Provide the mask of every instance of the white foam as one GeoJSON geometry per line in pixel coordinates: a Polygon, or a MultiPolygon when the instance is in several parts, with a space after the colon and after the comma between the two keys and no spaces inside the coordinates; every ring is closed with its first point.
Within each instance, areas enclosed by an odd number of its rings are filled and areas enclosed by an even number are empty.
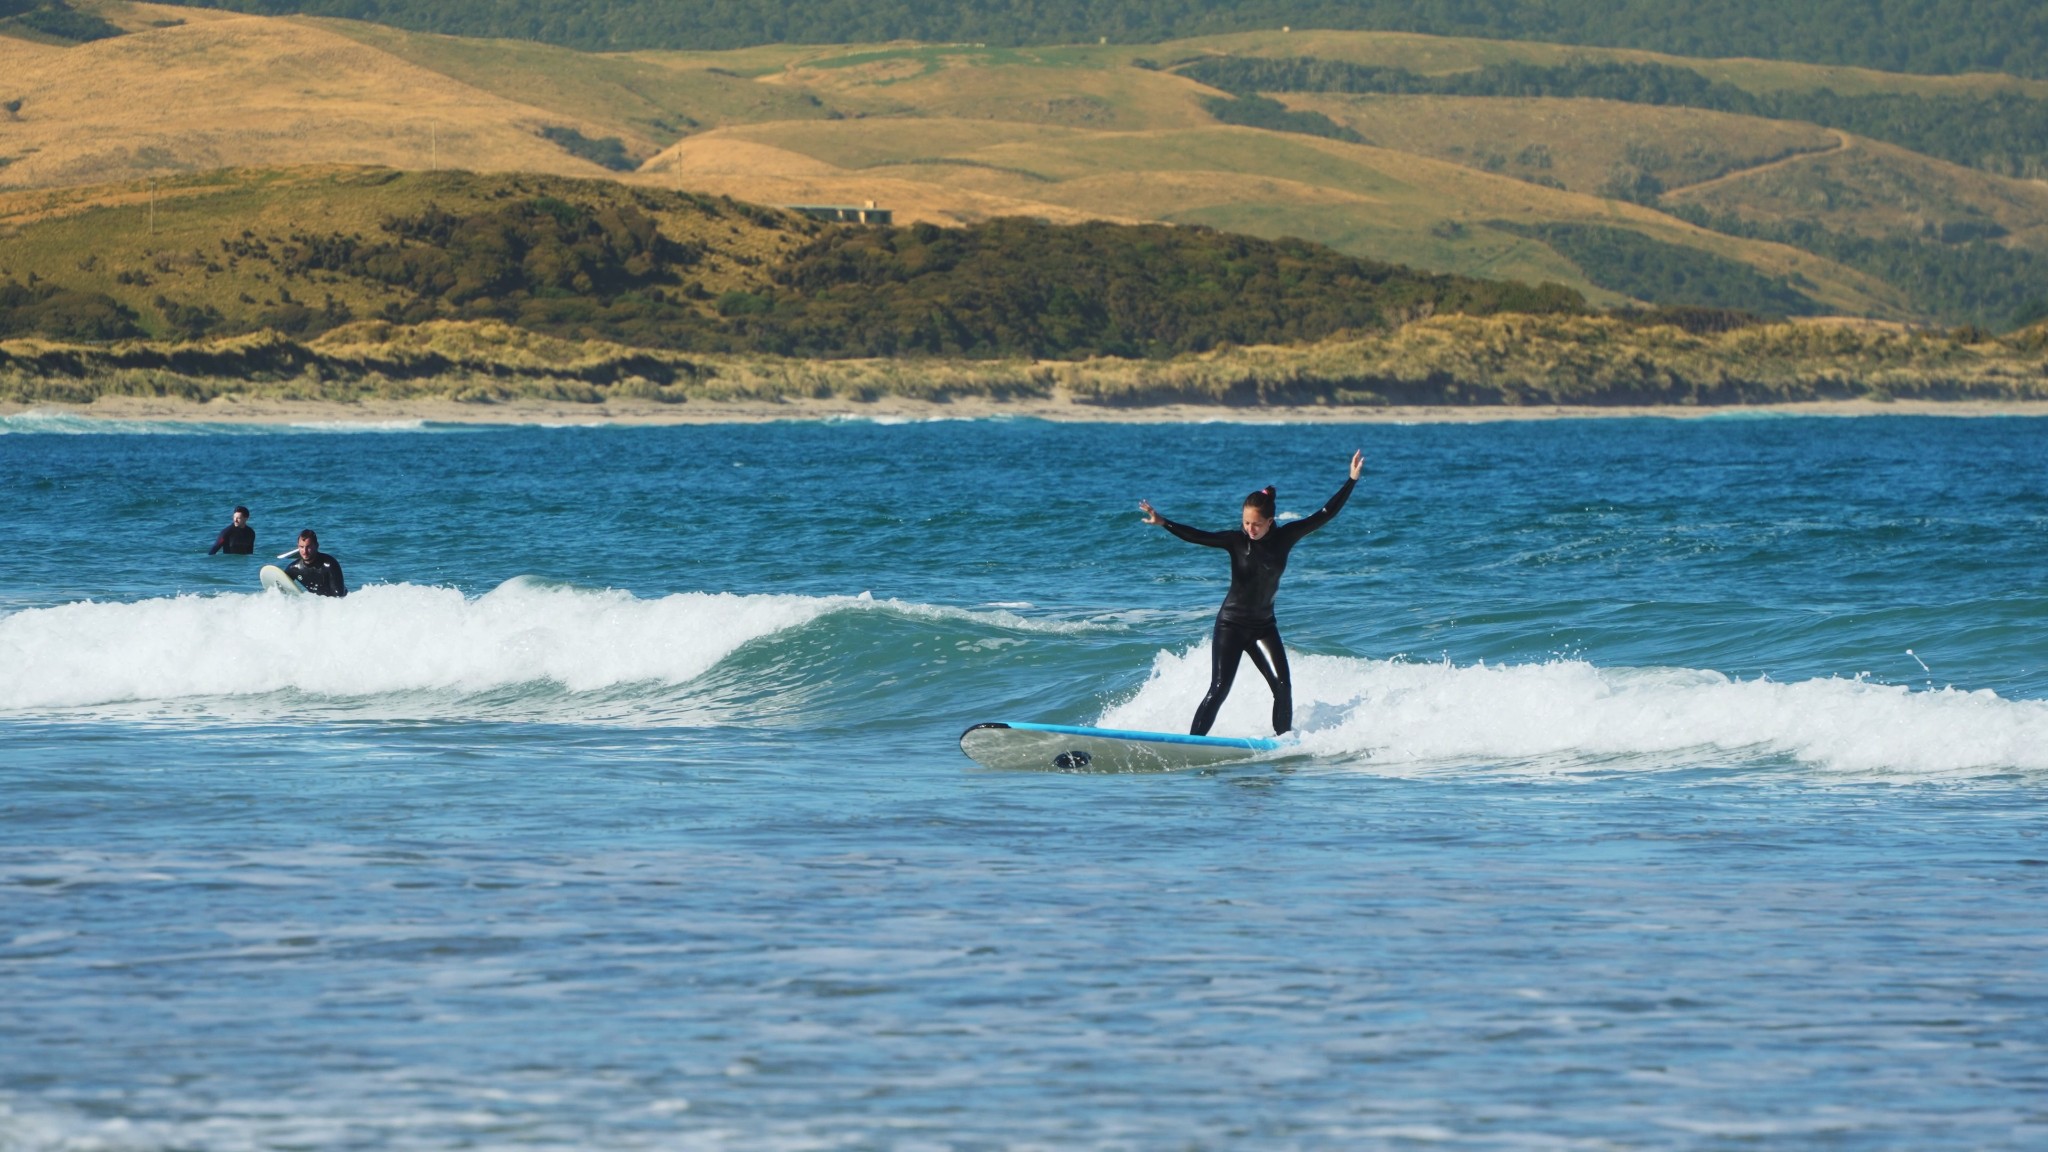
{"type": "Polygon", "coordinates": [[[551,682],[576,693],[636,682],[684,683],[702,674],[744,644],[862,601],[854,597],[830,598],[689,593],[644,600],[622,591],[589,591],[514,581],[473,599],[453,589],[400,584],[368,586],[341,600],[260,593],[178,597],[129,603],[84,602],[0,616],[0,709],[33,710],[141,701],[262,694],[290,690],[325,698],[428,691],[470,694],[517,684],[551,682]]]}
{"type": "Polygon", "coordinates": [[[1012,422],[1018,418],[1010,414],[963,415],[949,414],[910,416],[898,414],[834,413],[817,420],[798,418],[789,422],[816,422],[831,425],[856,424],[880,427],[897,427],[932,424],[965,423],[989,423],[1012,422]]]}
{"type": "Polygon", "coordinates": [[[0,434],[83,435],[263,435],[267,434],[439,432],[476,430],[480,425],[434,423],[421,419],[370,421],[347,420],[282,422],[118,419],[53,409],[33,409],[0,417],[0,434]]]}
{"type": "MultiPolygon", "coordinates": [[[[1450,767],[1532,765],[1547,769],[1672,767],[1787,758],[1834,772],[1914,777],[2048,770],[2048,702],[2005,699],[1990,691],[1916,690],[1857,679],[1827,678],[1788,683],[1732,679],[1718,672],[1680,668],[1606,669],[1576,659],[1529,665],[1455,665],[1295,655],[1295,717],[1305,751],[1393,772],[1424,772],[1450,767]]],[[[1207,686],[1210,657],[1206,643],[1182,653],[1160,652],[1148,680],[1132,697],[1107,709],[1097,723],[1110,727],[1181,731],[1207,686]]],[[[1215,726],[1217,735],[1269,734],[1270,694],[1247,660],[1215,726]]]]}
{"type": "MultiPolygon", "coordinates": [[[[592,693],[627,685],[682,685],[698,678],[745,645],[838,612],[881,611],[906,620],[941,621],[1020,632],[1061,633],[1106,628],[1092,622],[1029,619],[1004,610],[984,611],[876,599],[867,593],[834,597],[684,593],[646,600],[620,590],[590,590],[521,576],[477,598],[454,589],[406,584],[365,586],[342,600],[268,593],[192,595],[124,603],[90,601],[0,614],[0,713],[294,694],[329,701],[424,693],[467,699],[521,685],[552,685],[571,693],[592,693]]],[[[620,709],[582,707],[571,712],[588,719],[620,709]]],[[[414,714],[396,704],[375,711],[414,714]]]]}
{"type": "Polygon", "coordinates": [[[292,430],[319,432],[363,433],[429,431],[429,422],[423,419],[400,419],[379,421],[361,421],[339,420],[290,422],[284,426],[292,430]]]}
{"type": "Polygon", "coordinates": [[[110,419],[47,409],[33,409],[23,412],[0,416],[0,434],[82,435],[87,434],[169,435],[209,433],[229,430],[226,425],[183,422],[110,419]]]}

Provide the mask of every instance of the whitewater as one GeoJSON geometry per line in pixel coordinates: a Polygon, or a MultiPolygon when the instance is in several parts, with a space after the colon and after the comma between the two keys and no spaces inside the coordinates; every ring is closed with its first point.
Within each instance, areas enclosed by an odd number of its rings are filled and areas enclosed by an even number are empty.
{"type": "MultiPolygon", "coordinates": [[[[0,945],[0,1149],[1325,1147],[2034,1148],[2048,1137],[2039,1076],[2048,1042],[2048,551],[2048,426],[2029,419],[1602,420],[1467,426],[1058,426],[1018,420],[673,428],[187,426],[28,413],[0,426],[0,945]],[[1232,523],[1242,493],[1275,482],[1287,516],[1318,506],[1361,446],[1368,470],[1347,510],[1296,550],[1277,606],[1294,665],[1296,741],[1270,757],[1189,773],[996,773],[972,765],[954,743],[968,724],[1003,718],[1182,731],[1208,681],[1208,624],[1228,578],[1222,556],[1138,524],[1138,498],[1198,526],[1232,523]],[[262,594],[254,573],[304,526],[347,566],[346,600],[262,594]],[[252,508],[259,556],[205,555],[232,505],[252,508]]],[[[1215,731],[1263,735],[1270,697],[1246,668],[1215,731]]]]}
{"type": "MultiPolygon", "coordinates": [[[[1130,634],[1117,624],[1027,619],[1007,610],[953,608],[853,597],[680,593],[646,601],[619,590],[573,589],[520,577],[475,598],[448,587],[371,585],[345,601],[236,592],[22,610],[0,618],[0,716],[136,715],[151,705],[176,706],[186,717],[311,716],[480,719],[541,710],[561,723],[738,724],[787,712],[766,699],[749,711],[680,708],[703,695],[691,686],[751,644],[758,664],[782,673],[815,710],[831,669],[805,684],[803,630],[830,616],[846,617],[869,638],[868,676],[917,675],[917,639],[939,626],[961,651],[991,650],[1036,635],[1130,634]]],[[[1783,683],[1686,668],[1602,668],[1581,660],[1469,665],[1308,655],[1295,666],[1300,752],[1331,765],[1392,772],[1402,766],[1498,770],[1504,765],[1646,770],[1775,756],[1826,770],[1910,776],[2048,769],[2048,703],[1946,686],[1935,691],[1842,676],[1783,683]]],[[[1105,727],[1178,732],[1208,683],[1208,643],[1157,652],[1142,686],[1084,719],[1105,727]]],[[[1217,734],[1259,735],[1268,722],[1266,700],[1255,684],[1226,703],[1217,734]]]]}

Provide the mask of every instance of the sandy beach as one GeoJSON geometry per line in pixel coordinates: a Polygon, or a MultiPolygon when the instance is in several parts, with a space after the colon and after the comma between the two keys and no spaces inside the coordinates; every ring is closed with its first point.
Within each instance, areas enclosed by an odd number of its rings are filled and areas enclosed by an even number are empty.
{"type": "Polygon", "coordinates": [[[893,397],[864,401],[843,398],[669,403],[629,400],[588,403],[529,400],[483,403],[428,398],[351,403],[225,397],[202,403],[167,398],[103,397],[87,405],[0,403],[0,418],[30,413],[115,421],[278,424],[390,424],[414,422],[537,425],[670,425],[835,420],[906,421],[1020,418],[1076,423],[1308,423],[1317,424],[1472,423],[1556,419],[1666,418],[1693,419],[1747,415],[1863,417],[1893,415],[1969,417],[2048,416],[2048,402],[1966,400],[1948,401],[1863,399],[1740,406],[1387,406],[1383,407],[1170,405],[1111,407],[1059,399],[1006,401],[976,398],[939,402],[893,397]]]}

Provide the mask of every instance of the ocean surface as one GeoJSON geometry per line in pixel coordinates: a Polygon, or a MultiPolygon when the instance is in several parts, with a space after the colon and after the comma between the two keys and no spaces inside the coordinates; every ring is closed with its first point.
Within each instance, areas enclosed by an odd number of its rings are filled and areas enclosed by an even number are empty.
{"type": "MultiPolygon", "coordinates": [[[[1904,418],[1623,419],[1455,426],[1065,426],[1027,421],[794,423],[712,428],[228,427],[90,423],[33,413],[0,421],[0,1150],[292,1149],[2037,1149],[2048,1147],[2048,420],[1904,418]],[[1136,775],[988,772],[957,751],[966,725],[1003,718],[1183,730],[1206,682],[1208,624],[1228,580],[1225,558],[1139,524],[1139,497],[1192,524],[1229,527],[1244,492],[1274,482],[1283,516],[1313,512],[1358,447],[1368,468],[1347,510],[1296,550],[1278,605],[1297,676],[1297,749],[1219,770],[1136,775]],[[258,593],[255,568],[313,526],[355,589],[341,602],[258,593]],[[252,507],[259,557],[205,554],[234,503],[252,507]]],[[[1270,697],[1246,668],[1216,731],[1260,734],[1270,697]]]]}

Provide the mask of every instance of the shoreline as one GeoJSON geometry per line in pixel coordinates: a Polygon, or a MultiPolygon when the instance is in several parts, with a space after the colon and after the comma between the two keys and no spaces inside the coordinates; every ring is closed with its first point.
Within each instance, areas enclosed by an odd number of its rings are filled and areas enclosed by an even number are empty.
{"type": "Polygon", "coordinates": [[[693,400],[676,404],[618,398],[595,403],[528,399],[484,402],[421,398],[345,402],[226,397],[202,401],[109,395],[84,404],[0,402],[0,419],[37,415],[114,422],[257,425],[379,425],[417,423],[528,426],[659,426],[831,421],[895,423],[953,420],[1033,419],[1061,423],[1135,424],[1206,423],[1283,424],[1469,424],[1571,419],[1665,418],[1696,419],[1736,416],[1835,417],[1913,416],[1980,417],[2048,417],[2048,400],[1819,400],[1773,404],[1606,406],[1531,405],[1243,406],[1178,404],[1122,407],[1086,404],[1063,398],[999,400],[975,397],[940,401],[895,397],[873,399],[693,400]]]}

